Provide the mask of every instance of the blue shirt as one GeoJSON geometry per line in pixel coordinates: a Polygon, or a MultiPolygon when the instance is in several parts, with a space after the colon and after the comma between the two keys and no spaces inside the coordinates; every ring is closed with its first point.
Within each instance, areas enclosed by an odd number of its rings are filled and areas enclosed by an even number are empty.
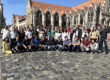
{"type": "Polygon", "coordinates": [[[62,43],[66,44],[70,44],[71,42],[71,40],[64,40],[64,42],[62,43]]]}
{"type": "Polygon", "coordinates": [[[34,44],[38,45],[39,43],[38,39],[35,38],[34,40],[34,44]]]}

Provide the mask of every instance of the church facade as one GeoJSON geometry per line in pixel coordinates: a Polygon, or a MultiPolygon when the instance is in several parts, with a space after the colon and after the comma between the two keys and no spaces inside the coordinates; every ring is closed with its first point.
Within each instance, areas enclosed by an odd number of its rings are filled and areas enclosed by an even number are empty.
{"type": "Polygon", "coordinates": [[[110,0],[89,0],[85,2],[74,7],[69,7],[57,5],[45,3],[39,2],[37,1],[27,0],[27,5],[25,19],[26,17],[25,22],[26,26],[31,25],[33,25],[33,27],[38,27],[36,26],[42,24],[43,26],[48,27],[50,25],[54,27],[55,26],[59,26],[63,28],[66,28],[64,27],[68,26],[72,27],[78,25],[88,26],[86,27],[90,28],[94,27],[99,24],[103,25],[110,26],[110,0]]]}

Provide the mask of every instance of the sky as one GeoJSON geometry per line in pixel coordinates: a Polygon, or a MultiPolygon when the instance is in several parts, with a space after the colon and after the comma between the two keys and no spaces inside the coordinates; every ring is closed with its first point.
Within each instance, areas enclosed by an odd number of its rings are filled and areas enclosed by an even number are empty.
{"type": "MultiPolygon", "coordinates": [[[[13,14],[21,15],[25,15],[26,11],[26,8],[27,0],[1,0],[4,8],[4,16],[6,20],[6,24],[8,25],[12,24],[12,18],[13,14]]],[[[54,4],[67,6],[72,7],[77,5],[83,2],[88,1],[86,0],[35,0],[33,1],[38,1],[48,3],[54,4]]]]}

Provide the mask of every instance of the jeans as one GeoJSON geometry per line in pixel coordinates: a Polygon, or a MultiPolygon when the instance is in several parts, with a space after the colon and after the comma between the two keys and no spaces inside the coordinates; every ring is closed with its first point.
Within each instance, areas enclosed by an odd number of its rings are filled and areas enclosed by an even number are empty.
{"type": "Polygon", "coordinates": [[[69,52],[71,45],[63,45],[62,49],[64,50],[68,50],[69,52]]]}
{"type": "Polygon", "coordinates": [[[99,46],[99,50],[103,51],[103,44],[104,42],[106,52],[108,52],[108,46],[106,40],[100,40],[99,46]]]}
{"type": "Polygon", "coordinates": [[[75,45],[77,46],[72,46],[72,50],[74,51],[79,50],[77,51],[81,51],[81,49],[80,45],[75,45]]]}

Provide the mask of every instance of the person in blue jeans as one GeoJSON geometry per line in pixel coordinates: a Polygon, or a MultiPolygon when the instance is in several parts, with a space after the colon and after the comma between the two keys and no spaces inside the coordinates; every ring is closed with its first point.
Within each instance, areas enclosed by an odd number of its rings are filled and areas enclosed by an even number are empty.
{"type": "Polygon", "coordinates": [[[107,46],[108,38],[108,31],[103,24],[101,31],[100,32],[100,40],[99,45],[100,43],[99,48],[99,49],[102,53],[103,51],[103,44],[104,42],[106,54],[108,54],[109,50],[108,52],[108,44],[107,46]]]}
{"type": "Polygon", "coordinates": [[[61,35],[59,38],[58,36],[58,40],[57,47],[58,45],[58,50],[61,51],[63,50],[63,43],[61,35]]]}
{"type": "Polygon", "coordinates": [[[63,42],[63,50],[65,50],[68,51],[66,50],[70,51],[71,44],[71,40],[68,39],[68,36],[65,36],[65,40],[63,42]]]}
{"type": "Polygon", "coordinates": [[[74,40],[72,42],[72,50],[74,51],[78,51],[76,50],[81,51],[80,45],[80,41],[77,36],[76,36],[74,40]]]}

